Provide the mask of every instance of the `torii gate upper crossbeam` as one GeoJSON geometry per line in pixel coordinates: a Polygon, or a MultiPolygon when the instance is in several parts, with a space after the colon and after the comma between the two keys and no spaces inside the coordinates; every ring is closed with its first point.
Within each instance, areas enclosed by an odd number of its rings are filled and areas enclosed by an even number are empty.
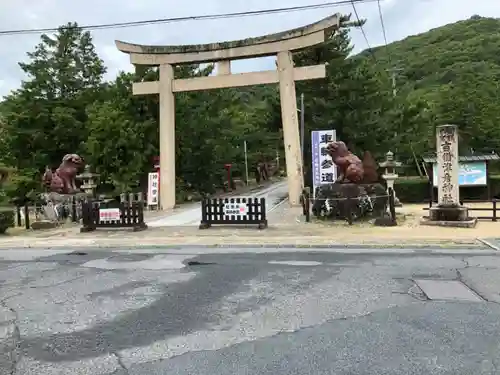
{"type": "Polygon", "coordinates": [[[159,66],[160,78],[158,82],[138,82],[133,85],[134,94],[160,94],[160,205],[163,211],[175,207],[175,121],[174,92],[189,91],[260,84],[279,83],[281,107],[290,203],[299,206],[301,191],[303,187],[302,158],[300,148],[295,87],[295,81],[321,78],[325,77],[325,65],[318,65],[303,67],[294,67],[292,52],[322,43],[325,39],[325,34],[338,28],[340,18],[337,14],[310,25],[283,32],[260,37],[228,42],[197,45],[165,46],[147,46],[116,41],[116,45],[119,50],[130,55],[131,62],[136,65],[159,66]],[[237,74],[231,74],[230,61],[272,55],[277,56],[278,70],[237,74]],[[173,64],[218,62],[218,76],[184,79],[174,79],[173,64]]]}

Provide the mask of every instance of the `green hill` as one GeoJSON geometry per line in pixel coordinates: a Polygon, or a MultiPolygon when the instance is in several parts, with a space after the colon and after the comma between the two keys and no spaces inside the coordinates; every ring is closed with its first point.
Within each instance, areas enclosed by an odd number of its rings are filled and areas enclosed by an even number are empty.
{"type": "MultiPolygon", "coordinates": [[[[477,76],[491,74],[498,78],[500,66],[500,19],[473,16],[469,19],[429,30],[428,32],[408,37],[403,40],[391,44],[387,47],[379,47],[372,49],[377,60],[384,66],[394,65],[403,68],[402,75],[405,83],[409,83],[418,88],[452,83],[455,79],[460,78],[462,72],[475,72],[477,76]]],[[[360,56],[368,56],[368,51],[363,51],[360,56]]]]}
{"type": "MultiPolygon", "coordinates": [[[[415,136],[414,143],[420,143],[420,152],[425,152],[425,148],[430,148],[430,143],[422,142],[418,138],[427,138],[433,134],[433,127],[442,123],[456,123],[460,128],[462,141],[461,145],[464,150],[500,149],[500,19],[473,16],[469,19],[440,27],[421,34],[412,36],[384,47],[379,47],[372,50],[381,71],[391,67],[402,68],[397,77],[398,100],[403,108],[417,109],[419,118],[416,125],[409,128],[413,133],[417,124],[419,130],[415,136]]],[[[354,59],[364,59],[371,58],[369,51],[363,51],[354,59]]]]}

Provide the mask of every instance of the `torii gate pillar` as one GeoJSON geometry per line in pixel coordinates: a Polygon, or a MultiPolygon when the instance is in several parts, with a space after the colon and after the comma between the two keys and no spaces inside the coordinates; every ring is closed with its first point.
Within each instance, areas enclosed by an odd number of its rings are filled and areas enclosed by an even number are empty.
{"type": "Polygon", "coordinates": [[[279,83],[281,108],[289,195],[289,201],[292,206],[300,205],[301,190],[304,186],[302,158],[297,111],[295,81],[324,78],[327,72],[324,64],[294,68],[292,51],[300,50],[324,42],[326,34],[338,29],[340,16],[336,14],[310,25],[280,33],[237,41],[199,45],[165,46],[147,46],[116,41],[117,49],[130,55],[131,63],[135,65],[159,66],[159,81],[133,83],[133,95],[159,94],[160,120],[159,128],[160,148],[160,206],[163,211],[174,208],[176,203],[175,190],[176,175],[175,166],[175,108],[174,93],[178,92],[279,83]],[[246,59],[265,56],[277,56],[277,70],[237,74],[231,74],[231,60],[246,59]],[[217,62],[217,76],[199,77],[184,79],[174,79],[174,65],[217,62]]]}
{"type": "Polygon", "coordinates": [[[172,87],[174,79],[174,73],[173,66],[169,64],[163,64],[159,66],[159,90],[161,94],[159,97],[159,120],[160,176],[160,207],[165,210],[174,208],[176,203],[175,186],[176,186],[175,155],[176,146],[175,141],[175,102],[174,93],[172,87]]]}
{"type": "Polygon", "coordinates": [[[279,52],[277,56],[278,64],[280,98],[283,132],[287,176],[289,195],[289,201],[292,206],[296,206],[300,204],[300,198],[301,192],[304,186],[303,175],[303,163],[300,142],[299,126],[298,122],[295,83],[293,71],[293,60],[291,52],[288,51],[284,52],[279,52]]]}

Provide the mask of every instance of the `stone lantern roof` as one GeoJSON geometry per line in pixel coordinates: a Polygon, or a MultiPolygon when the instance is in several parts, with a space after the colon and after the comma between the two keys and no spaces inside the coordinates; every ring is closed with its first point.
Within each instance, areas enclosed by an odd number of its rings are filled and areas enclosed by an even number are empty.
{"type": "Polygon", "coordinates": [[[399,167],[403,164],[401,162],[397,161],[394,160],[394,154],[390,151],[386,153],[386,158],[384,162],[379,163],[379,166],[383,168],[392,168],[399,167]]]}

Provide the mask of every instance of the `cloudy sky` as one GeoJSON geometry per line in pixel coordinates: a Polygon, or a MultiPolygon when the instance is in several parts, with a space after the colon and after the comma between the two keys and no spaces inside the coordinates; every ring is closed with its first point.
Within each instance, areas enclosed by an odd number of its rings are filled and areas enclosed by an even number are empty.
{"type": "MultiPolygon", "coordinates": [[[[334,2],[338,0],[126,0],[18,0],[14,1],[0,0],[0,31],[37,28],[51,28],[75,20],[81,25],[121,22],[267,9],[334,2]]],[[[253,17],[183,22],[136,27],[93,31],[94,41],[98,51],[108,67],[107,79],[112,79],[118,71],[132,69],[127,56],[117,51],[114,45],[114,39],[146,44],[189,44],[238,39],[281,31],[311,23],[336,12],[352,13],[352,6],[343,6],[253,17]]],[[[468,18],[475,14],[492,17],[500,17],[500,0],[381,0],[388,41],[394,41],[455,21],[468,18]]],[[[39,35],[0,35],[0,97],[19,86],[24,75],[16,62],[27,60],[26,53],[33,50],[39,39],[39,35]]],[[[376,1],[356,5],[360,17],[368,19],[364,29],[371,47],[383,44],[383,35],[376,1]]],[[[235,62],[232,69],[238,73],[273,68],[274,62],[268,58],[235,62]]],[[[360,31],[354,31],[352,37],[356,52],[365,49],[367,45],[360,31]]]]}

